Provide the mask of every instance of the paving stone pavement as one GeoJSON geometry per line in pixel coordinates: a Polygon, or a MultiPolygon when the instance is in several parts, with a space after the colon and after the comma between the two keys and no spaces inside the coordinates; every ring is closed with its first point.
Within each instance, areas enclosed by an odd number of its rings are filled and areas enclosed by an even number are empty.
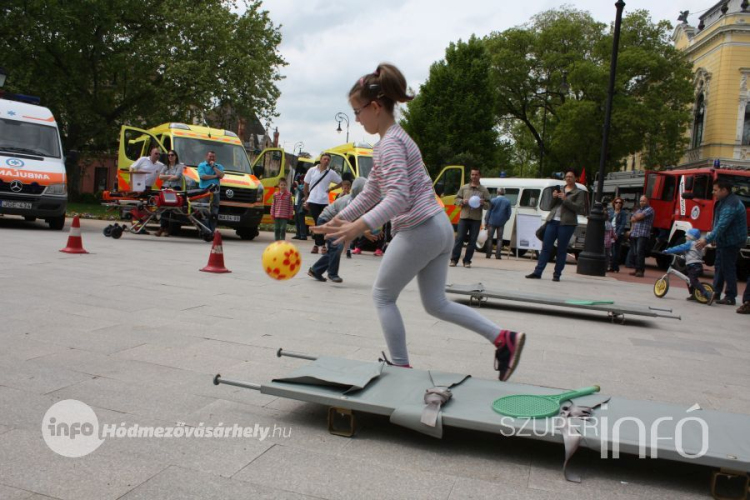
{"type": "MultiPolygon", "coordinates": [[[[373,361],[385,347],[369,292],[380,260],[367,252],[342,261],[343,284],[318,283],[303,273],[313,261],[310,241],[297,243],[303,255],[303,272],[288,282],[274,282],[263,274],[259,257],[273,235],[263,232],[254,242],[242,241],[226,230],[223,255],[231,274],[210,274],[197,271],[207,263],[210,245],[194,237],[159,238],[126,234],[118,241],[102,236],[103,221],[82,220],[83,243],[90,255],[63,254],[68,232],[47,231],[44,225],[0,217],[0,305],[0,499],[58,499],[309,498],[500,499],[615,498],[709,498],[710,469],[699,466],[627,457],[606,461],[583,449],[573,461],[583,478],[582,484],[567,483],[561,475],[562,446],[449,428],[441,441],[391,425],[386,418],[361,414],[358,434],[350,440],[327,433],[326,408],[211,382],[214,374],[259,383],[287,373],[305,361],[274,356],[277,348],[373,361]],[[40,427],[49,406],[66,399],[80,400],[93,408],[100,423],[201,429],[216,425],[272,429],[268,436],[214,439],[106,438],[95,452],[78,459],[59,456],[45,444],[40,427]]],[[[612,325],[603,313],[504,302],[486,304],[479,311],[506,329],[527,331],[529,340],[513,382],[565,388],[599,384],[604,392],[626,398],[659,401],[750,415],[750,320],[726,306],[707,307],[687,302],[677,286],[662,300],[654,298],[651,279],[637,283],[577,275],[573,264],[567,267],[560,282],[522,279],[535,265],[530,259],[488,260],[478,253],[471,269],[450,268],[449,282],[464,284],[479,282],[509,290],[583,298],[602,298],[672,308],[683,320],[628,317],[624,325],[612,325]]],[[[493,349],[479,336],[431,317],[422,310],[416,283],[409,284],[398,301],[407,327],[412,364],[419,368],[466,373],[494,380],[493,349]]]]}

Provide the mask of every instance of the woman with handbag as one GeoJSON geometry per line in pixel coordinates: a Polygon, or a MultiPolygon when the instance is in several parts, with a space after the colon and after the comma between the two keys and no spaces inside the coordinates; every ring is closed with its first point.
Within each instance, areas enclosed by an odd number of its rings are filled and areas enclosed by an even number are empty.
{"type": "Polygon", "coordinates": [[[557,250],[555,266],[552,280],[558,283],[566,263],[567,249],[570,239],[573,235],[578,223],[577,216],[585,213],[586,192],[576,187],[577,172],[573,169],[567,169],[564,177],[566,184],[561,190],[553,190],[553,199],[550,212],[545,223],[542,250],[535,270],[525,278],[532,279],[540,279],[545,268],[552,255],[557,240],[557,250]]]}

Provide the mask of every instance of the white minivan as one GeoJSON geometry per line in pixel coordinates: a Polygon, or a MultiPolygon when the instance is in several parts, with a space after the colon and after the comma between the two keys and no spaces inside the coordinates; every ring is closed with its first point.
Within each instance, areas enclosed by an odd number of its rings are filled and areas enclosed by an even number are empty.
{"type": "MultiPolygon", "coordinates": [[[[564,185],[564,181],[553,179],[513,178],[494,178],[482,177],[480,183],[488,189],[492,198],[496,197],[499,188],[505,188],[506,198],[510,201],[512,209],[512,215],[505,227],[503,236],[504,244],[511,246],[514,253],[513,245],[516,240],[516,215],[520,213],[537,216],[545,221],[551,207],[553,190],[564,185]]],[[[469,182],[463,166],[446,166],[433,182],[437,194],[444,204],[446,212],[454,227],[458,224],[460,213],[460,207],[454,205],[455,196],[461,186],[469,182]]],[[[578,216],[578,226],[569,244],[569,251],[577,255],[584,249],[584,244],[588,211],[590,206],[587,188],[578,182],[577,187],[586,192],[586,214],[578,216]]],[[[525,253],[522,249],[519,254],[525,253]]]]}
{"type": "Polygon", "coordinates": [[[21,216],[30,222],[39,218],[45,220],[51,229],[61,230],[64,226],[67,200],[66,172],[60,137],[56,121],[51,111],[45,107],[0,97],[0,214],[21,216]]]}

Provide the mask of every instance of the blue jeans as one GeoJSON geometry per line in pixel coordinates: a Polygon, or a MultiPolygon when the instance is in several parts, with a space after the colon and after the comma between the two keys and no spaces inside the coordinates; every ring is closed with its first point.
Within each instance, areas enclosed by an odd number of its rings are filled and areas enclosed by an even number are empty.
{"type": "Polygon", "coordinates": [[[717,247],[715,261],[715,270],[713,286],[717,298],[723,293],[725,299],[736,299],[737,293],[737,261],[741,247],[717,247]],[[726,284],[726,291],[724,289],[726,284]]]}
{"type": "Polygon", "coordinates": [[[554,274],[555,277],[560,277],[565,266],[567,255],[567,248],[570,240],[576,229],[576,225],[560,225],[559,221],[552,220],[548,222],[544,235],[542,251],[539,257],[537,265],[534,271],[534,275],[541,276],[546,266],[552,255],[555,241],[557,239],[557,250],[554,274]]]}
{"type": "Polygon", "coordinates": [[[703,296],[706,297],[708,296],[704,287],[699,280],[703,273],[703,267],[701,263],[695,263],[686,265],[687,274],[689,278],[689,291],[692,296],[695,289],[698,289],[703,296]]]}
{"type": "Polygon", "coordinates": [[[327,271],[329,277],[338,277],[340,261],[343,248],[342,244],[335,245],[332,239],[326,240],[327,248],[327,253],[319,258],[312,268],[313,272],[318,275],[322,275],[327,271]]]}
{"type": "Polygon", "coordinates": [[[451,257],[451,261],[456,262],[460,259],[462,249],[466,234],[469,233],[469,240],[463,262],[466,263],[471,263],[474,252],[476,248],[476,242],[481,226],[481,220],[460,219],[457,228],[456,237],[451,257]]]}
{"type": "Polygon", "coordinates": [[[647,249],[649,245],[650,237],[638,237],[634,238],[636,243],[636,258],[635,267],[636,271],[645,271],[645,260],[647,253],[647,249]]]}
{"type": "Polygon", "coordinates": [[[630,237],[629,240],[629,245],[628,252],[626,258],[625,267],[630,268],[635,268],[636,266],[637,239],[630,237]]]}
{"type": "Polygon", "coordinates": [[[301,204],[295,206],[295,213],[296,235],[301,239],[307,239],[307,228],[305,222],[305,211],[301,204]]]}
{"type": "Polygon", "coordinates": [[[218,221],[219,210],[220,204],[220,192],[217,188],[211,199],[210,212],[210,216],[208,220],[208,227],[213,233],[216,229],[218,221]]]}
{"type": "Polygon", "coordinates": [[[489,225],[487,229],[488,233],[487,241],[486,254],[487,258],[491,257],[493,248],[492,246],[493,234],[497,231],[497,241],[496,258],[501,260],[501,253],[503,246],[503,240],[504,226],[493,226],[489,225]]]}
{"type": "Polygon", "coordinates": [[[611,250],[610,259],[610,263],[609,268],[615,271],[619,271],[620,257],[622,241],[621,241],[624,236],[622,236],[614,241],[611,250]]]}

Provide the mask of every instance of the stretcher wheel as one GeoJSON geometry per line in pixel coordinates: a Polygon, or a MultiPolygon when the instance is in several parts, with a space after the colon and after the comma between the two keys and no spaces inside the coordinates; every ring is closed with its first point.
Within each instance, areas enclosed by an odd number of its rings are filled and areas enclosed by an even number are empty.
{"type": "Polygon", "coordinates": [[[123,226],[116,226],[112,228],[111,233],[111,237],[114,239],[118,239],[122,236],[123,232],[123,226]]]}
{"type": "Polygon", "coordinates": [[[655,282],[654,287],[654,292],[655,296],[659,298],[663,298],[667,293],[669,289],[669,281],[664,278],[660,278],[655,282]]]}
{"type": "Polygon", "coordinates": [[[211,232],[204,232],[202,235],[203,240],[207,242],[212,242],[214,238],[214,234],[211,232]]]}
{"type": "MultiPolygon", "coordinates": [[[[700,303],[705,304],[708,302],[708,298],[701,293],[699,289],[696,288],[693,293],[694,298],[700,303]]],[[[703,283],[702,284],[705,289],[707,293],[711,294],[715,293],[712,284],[703,283]]]]}
{"type": "Polygon", "coordinates": [[[103,233],[105,237],[110,237],[112,233],[113,225],[109,225],[104,228],[103,233]]]}

